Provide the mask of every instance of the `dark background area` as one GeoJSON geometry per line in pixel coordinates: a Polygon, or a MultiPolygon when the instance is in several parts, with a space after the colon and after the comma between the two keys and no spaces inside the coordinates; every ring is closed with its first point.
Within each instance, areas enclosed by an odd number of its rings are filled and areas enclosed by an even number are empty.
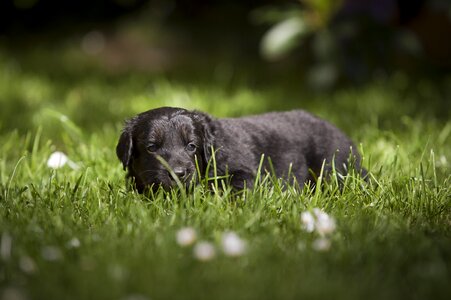
{"type": "Polygon", "coordinates": [[[174,82],[209,86],[216,83],[222,90],[242,84],[256,90],[275,87],[287,93],[280,99],[307,98],[306,93],[326,94],[343,88],[367,86],[377,82],[386,82],[402,95],[396,101],[400,102],[412,101],[416,111],[431,111],[434,116],[446,120],[449,116],[451,97],[451,0],[337,0],[270,1],[206,0],[199,1],[175,0],[102,0],[98,1],[8,0],[0,2],[0,54],[4,65],[56,82],[55,90],[62,90],[61,94],[86,82],[104,82],[118,87],[132,77],[139,83],[145,78],[166,78],[174,82]],[[279,50],[265,53],[265,43],[278,26],[291,20],[296,20],[295,32],[286,37],[290,29],[279,30],[275,44],[279,50]]]}
{"type": "MultiPolygon", "coordinates": [[[[190,47],[201,53],[205,49],[216,52],[226,48],[232,55],[259,58],[259,42],[266,30],[272,26],[271,22],[257,22],[254,17],[259,11],[292,13],[298,11],[309,17],[321,14],[321,7],[332,6],[335,1],[269,1],[205,0],[199,1],[175,0],[168,1],[136,0],[62,1],[52,0],[8,0],[0,2],[0,32],[3,43],[13,48],[15,45],[32,47],[37,38],[44,44],[50,39],[60,39],[95,28],[111,32],[118,28],[123,20],[129,18],[134,19],[139,18],[143,24],[151,22],[152,26],[165,29],[178,36],[182,46],[190,47]]],[[[312,49],[316,37],[320,36],[326,30],[330,31],[334,44],[334,54],[332,60],[336,60],[341,78],[355,82],[371,79],[375,72],[388,71],[399,68],[420,73],[448,72],[451,66],[451,2],[444,0],[345,0],[328,17],[306,35],[303,49],[296,48],[280,60],[289,60],[313,66],[318,60],[317,50],[312,49]]]]}

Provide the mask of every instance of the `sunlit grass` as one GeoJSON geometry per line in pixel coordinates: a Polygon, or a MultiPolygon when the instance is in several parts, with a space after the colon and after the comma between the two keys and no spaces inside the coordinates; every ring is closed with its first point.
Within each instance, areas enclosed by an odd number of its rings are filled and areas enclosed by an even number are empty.
{"type": "Polygon", "coordinates": [[[3,64],[0,73],[1,134],[0,143],[0,290],[3,296],[18,295],[24,299],[159,299],[177,298],[198,299],[295,299],[306,298],[361,299],[445,299],[450,295],[451,243],[450,121],[434,117],[435,106],[421,110],[421,100],[413,99],[408,103],[402,102],[404,96],[394,85],[381,82],[359,89],[349,89],[308,98],[282,91],[276,87],[252,88],[244,83],[228,89],[216,84],[209,86],[161,78],[131,77],[92,77],[70,83],[3,64]],[[272,177],[263,177],[255,188],[237,195],[228,189],[209,189],[201,184],[186,196],[179,193],[140,195],[127,188],[123,171],[114,150],[123,119],[141,111],[163,105],[180,106],[202,110],[217,116],[234,116],[271,110],[306,108],[343,128],[358,144],[371,177],[369,184],[351,175],[340,189],[335,182],[323,181],[321,188],[311,189],[281,188],[272,177]],[[335,230],[328,236],[330,248],[318,246],[319,233],[304,230],[300,214],[318,207],[334,219],[335,230]],[[177,232],[184,227],[195,229],[197,241],[205,241],[217,250],[209,261],[199,261],[194,254],[196,243],[182,248],[177,241],[177,232]],[[246,243],[245,251],[232,258],[221,249],[223,235],[232,231],[246,243]],[[62,151],[77,167],[48,168],[48,158],[56,151],[62,151]]]}

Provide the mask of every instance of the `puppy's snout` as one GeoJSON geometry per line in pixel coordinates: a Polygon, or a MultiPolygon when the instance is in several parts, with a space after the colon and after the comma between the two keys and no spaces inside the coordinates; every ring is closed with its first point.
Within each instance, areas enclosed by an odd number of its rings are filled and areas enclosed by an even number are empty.
{"type": "Polygon", "coordinates": [[[188,172],[187,173],[187,169],[183,167],[175,167],[173,170],[173,171],[178,178],[182,179],[186,177],[188,172]]]}

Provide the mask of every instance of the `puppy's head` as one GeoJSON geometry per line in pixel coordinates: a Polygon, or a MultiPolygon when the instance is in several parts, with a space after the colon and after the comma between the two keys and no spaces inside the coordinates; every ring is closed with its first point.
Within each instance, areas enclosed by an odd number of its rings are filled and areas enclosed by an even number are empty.
{"type": "Polygon", "coordinates": [[[142,113],[127,121],[116,148],[116,153],[124,168],[128,170],[128,176],[134,178],[137,191],[142,192],[147,188],[157,189],[161,185],[166,191],[177,184],[174,175],[182,182],[188,185],[196,172],[196,159],[202,172],[209,158],[209,150],[213,142],[213,127],[211,118],[207,115],[199,112],[186,110],[179,108],[163,107],[142,113]]]}

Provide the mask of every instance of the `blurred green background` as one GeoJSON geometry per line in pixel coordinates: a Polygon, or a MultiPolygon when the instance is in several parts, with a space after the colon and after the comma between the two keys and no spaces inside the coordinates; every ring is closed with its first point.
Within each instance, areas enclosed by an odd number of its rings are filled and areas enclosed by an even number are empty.
{"type": "Polygon", "coordinates": [[[449,1],[403,0],[334,1],[328,0],[280,1],[236,1],[207,0],[201,1],[121,0],[83,1],[6,0],[0,3],[0,129],[4,134],[16,129],[20,132],[42,127],[45,135],[56,140],[71,126],[92,131],[102,130],[106,126],[118,128],[124,118],[156,106],[169,105],[202,109],[219,116],[233,116],[271,110],[279,110],[301,107],[332,119],[345,129],[376,119],[389,127],[383,120],[393,120],[405,115],[444,121],[449,118],[451,90],[451,38],[451,5],[449,1]],[[353,116],[346,125],[347,118],[336,114],[337,110],[353,116]]]}

